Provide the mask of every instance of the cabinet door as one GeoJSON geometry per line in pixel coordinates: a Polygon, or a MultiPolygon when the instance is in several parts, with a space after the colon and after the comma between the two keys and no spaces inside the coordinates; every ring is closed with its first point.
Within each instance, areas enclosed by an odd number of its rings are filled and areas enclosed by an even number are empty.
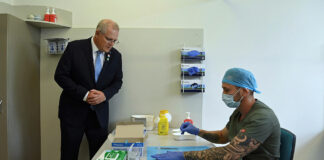
{"type": "Polygon", "coordinates": [[[7,122],[6,101],[6,69],[7,61],[6,63],[7,39],[7,15],[3,14],[0,14],[0,159],[3,160],[7,160],[8,158],[8,152],[7,143],[8,145],[7,136],[7,122]]]}

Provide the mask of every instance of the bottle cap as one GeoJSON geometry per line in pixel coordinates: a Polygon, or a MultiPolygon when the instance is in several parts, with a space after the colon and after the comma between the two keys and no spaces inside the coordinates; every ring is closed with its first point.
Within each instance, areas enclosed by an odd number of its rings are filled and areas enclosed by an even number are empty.
{"type": "Polygon", "coordinates": [[[160,110],[160,115],[163,114],[169,113],[168,112],[168,110],[160,110]]]}
{"type": "Polygon", "coordinates": [[[186,112],[186,118],[189,119],[190,119],[190,112],[186,112]]]}

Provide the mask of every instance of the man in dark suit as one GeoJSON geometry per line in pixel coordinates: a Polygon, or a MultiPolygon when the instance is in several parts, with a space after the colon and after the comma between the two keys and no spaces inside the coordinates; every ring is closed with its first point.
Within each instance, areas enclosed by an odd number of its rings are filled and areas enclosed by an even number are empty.
{"type": "Polygon", "coordinates": [[[109,100],[118,92],[122,85],[122,65],[121,54],[113,47],[118,41],[118,37],[119,29],[118,24],[108,18],[100,21],[96,29],[94,36],[87,39],[73,41],[69,43],[57,66],[55,74],[55,81],[63,90],[60,97],[59,108],[59,113],[61,132],[61,160],[77,160],[80,144],[85,132],[89,145],[90,158],[92,158],[106,139],[108,134],[109,106],[109,100]]]}

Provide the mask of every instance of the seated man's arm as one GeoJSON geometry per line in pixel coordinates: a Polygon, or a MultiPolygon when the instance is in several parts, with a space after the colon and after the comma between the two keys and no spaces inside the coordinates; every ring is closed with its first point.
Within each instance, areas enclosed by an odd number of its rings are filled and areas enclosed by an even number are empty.
{"type": "Polygon", "coordinates": [[[259,147],[261,143],[259,142],[255,139],[247,136],[241,132],[239,132],[232,140],[229,144],[223,147],[216,147],[201,151],[196,151],[184,152],[184,156],[186,160],[196,160],[200,159],[203,160],[207,159],[220,160],[236,160],[241,158],[245,156],[259,147]]]}
{"type": "Polygon", "coordinates": [[[209,131],[203,130],[199,130],[199,134],[198,135],[203,138],[213,143],[225,144],[226,143],[229,141],[228,138],[228,129],[225,127],[224,129],[216,131],[209,131]]]}

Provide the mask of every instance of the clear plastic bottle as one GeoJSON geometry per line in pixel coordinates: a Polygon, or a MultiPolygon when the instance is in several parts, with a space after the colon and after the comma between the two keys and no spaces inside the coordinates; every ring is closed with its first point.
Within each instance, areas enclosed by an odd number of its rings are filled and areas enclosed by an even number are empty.
{"type": "Polygon", "coordinates": [[[162,115],[161,113],[159,119],[160,117],[160,119],[158,123],[158,135],[168,135],[169,125],[168,119],[167,119],[166,115],[162,113],[162,115]]]}

